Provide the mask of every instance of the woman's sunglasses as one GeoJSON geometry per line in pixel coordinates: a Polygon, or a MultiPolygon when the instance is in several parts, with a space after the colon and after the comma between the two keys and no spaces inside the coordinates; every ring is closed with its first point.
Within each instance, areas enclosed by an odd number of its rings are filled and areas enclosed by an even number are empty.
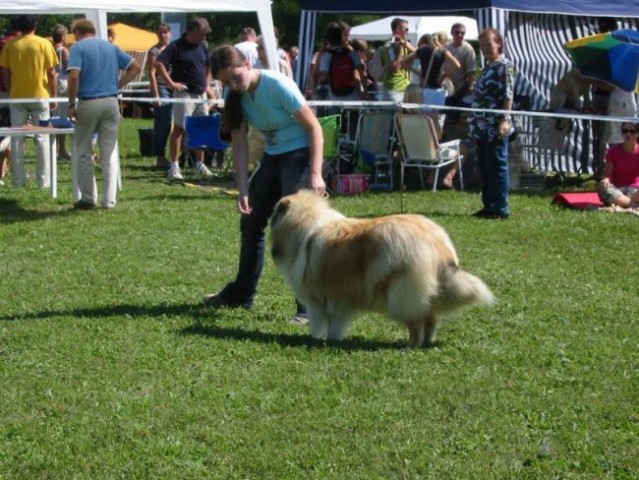
{"type": "Polygon", "coordinates": [[[637,134],[638,132],[637,130],[633,129],[623,129],[621,130],[623,134],[637,134]]]}

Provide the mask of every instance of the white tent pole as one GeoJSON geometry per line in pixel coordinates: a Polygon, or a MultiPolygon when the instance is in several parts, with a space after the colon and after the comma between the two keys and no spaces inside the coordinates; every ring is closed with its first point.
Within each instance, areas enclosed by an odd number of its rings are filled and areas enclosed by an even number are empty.
{"type": "Polygon", "coordinates": [[[261,9],[257,10],[258,22],[259,20],[261,34],[264,41],[265,51],[270,69],[279,71],[277,48],[273,21],[270,8],[268,9],[261,9]]]}
{"type": "Polygon", "coordinates": [[[91,21],[94,25],[96,29],[96,37],[106,40],[108,39],[107,28],[107,11],[95,9],[91,9],[86,11],[86,18],[91,21]]]}

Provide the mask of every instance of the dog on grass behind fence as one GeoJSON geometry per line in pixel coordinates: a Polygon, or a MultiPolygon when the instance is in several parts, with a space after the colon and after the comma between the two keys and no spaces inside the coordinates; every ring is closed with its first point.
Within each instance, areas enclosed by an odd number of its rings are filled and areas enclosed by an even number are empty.
{"type": "Polygon", "coordinates": [[[470,304],[492,304],[496,299],[482,280],[460,269],[457,255],[450,239],[442,227],[421,215],[394,215],[369,219],[348,218],[330,207],[328,200],[306,189],[282,198],[275,207],[271,220],[272,257],[297,297],[308,309],[311,336],[318,339],[342,340],[353,317],[360,311],[377,311],[406,326],[409,333],[408,347],[414,348],[433,343],[440,315],[470,304]]]}

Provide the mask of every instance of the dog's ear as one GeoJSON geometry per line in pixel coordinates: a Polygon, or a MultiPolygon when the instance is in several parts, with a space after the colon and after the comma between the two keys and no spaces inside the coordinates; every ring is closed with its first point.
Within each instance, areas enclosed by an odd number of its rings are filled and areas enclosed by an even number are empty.
{"type": "Polygon", "coordinates": [[[278,236],[278,224],[290,209],[291,201],[288,197],[283,197],[276,205],[270,220],[270,224],[272,236],[272,243],[271,254],[274,260],[284,255],[283,240],[279,234],[278,236]]]}
{"type": "Polygon", "coordinates": [[[273,213],[271,217],[271,227],[273,227],[288,211],[290,207],[291,203],[290,198],[285,197],[279,201],[276,205],[273,213]]]}

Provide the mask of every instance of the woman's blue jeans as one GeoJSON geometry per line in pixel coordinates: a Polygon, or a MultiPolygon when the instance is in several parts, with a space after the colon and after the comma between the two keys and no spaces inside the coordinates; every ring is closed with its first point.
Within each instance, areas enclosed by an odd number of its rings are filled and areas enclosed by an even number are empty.
{"type": "Polygon", "coordinates": [[[476,153],[478,161],[478,167],[482,175],[482,200],[485,211],[500,214],[509,214],[509,205],[508,201],[509,183],[508,146],[508,139],[504,138],[492,141],[484,140],[478,140],[476,146],[476,153]]]}
{"type": "MultiPolygon", "coordinates": [[[[307,147],[286,153],[272,156],[265,154],[249,182],[249,202],[252,208],[251,214],[241,216],[240,222],[241,242],[239,267],[236,279],[225,287],[220,294],[227,302],[247,304],[252,302],[256,294],[258,281],[264,266],[266,228],[275,205],[282,197],[294,193],[308,184],[310,169],[310,151],[307,147]]],[[[298,302],[298,314],[305,311],[298,302]]]]}
{"type": "MultiPolygon", "coordinates": [[[[173,104],[169,102],[164,102],[158,107],[154,107],[153,110],[154,121],[153,150],[154,155],[161,157],[166,157],[165,151],[169,134],[170,134],[172,122],[172,114],[173,104]]],[[[159,97],[164,99],[172,97],[172,91],[166,86],[160,85],[158,88],[159,97]]]]}

